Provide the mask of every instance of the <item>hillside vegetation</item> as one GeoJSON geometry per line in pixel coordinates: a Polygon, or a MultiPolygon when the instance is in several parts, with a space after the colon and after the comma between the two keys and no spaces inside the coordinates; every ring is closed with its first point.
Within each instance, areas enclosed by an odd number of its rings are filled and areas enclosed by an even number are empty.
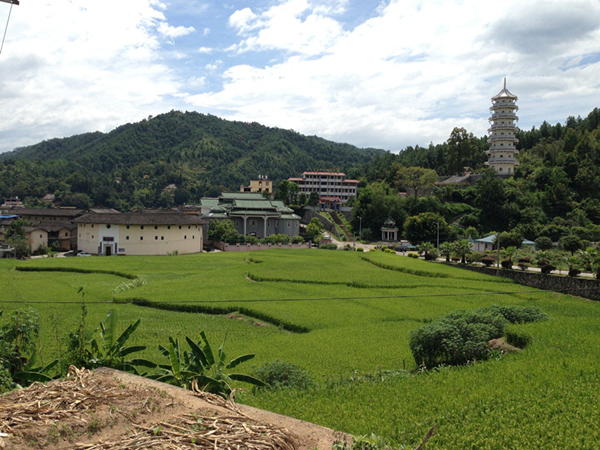
{"type": "Polygon", "coordinates": [[[308,387],[250,391],[238,395],[242,402],[355,434],[374,433],[414,449],[432,426],[437,423],[436,435],[426,444],[428,449],[468,449],[595,448],[599,439],[600,365],[596,350],[600,345],[600,304],[569,296],[523,287],[503,279],[381,252],[361,253],[319,250],[267,250],[245,254],[206,254],[171,257],[73,258],[20,261],[0,261],[0,283],[3,287],[4,314],[32,305],[41,315],[42,354],[47,363],[56,352],[59,335],[77,328],[83,285],[89,313],[86,320],[93,330],[111,307],[118,309],[121,329],[140,318],[141,322],[129,344],[149,346],[142,356],[154,361],[163,358],[157,344],[167,345],[169,335],[183,342],[185,335],[197,340],[203,330],[212,342],[219,342],[226,331],[228,355],[256,353],[255,364],[283,360],[307,370],[314,383],[308,387]],[[550,317],[547,321],[509,326],[511,333],[530,343],[522,351],[467,365],[424,370],[414,359],[409,344],[410,332],[459,310],[475,310],[495,305],[537,307],[550,317]],[[98,273],[15,271],[15,267],[92,270],[98,273]],[[101,271],[118,271],[144,280],[132,285],[128,279],[101,271]],[[306,329],[298,333],[272,324],[278,321],[306,329]],[[185,313],[194,307],[213,308],[213,314],[185,313]],[[127,303],[135,300],[149,302],[154,308],[127,303]]]}
{"type": "Polygon", "coordinates": [[[0,155],[0,197],[14,196],[39,198],[48,193],[57,194],[57,201],[82,207],[91,205],[113,207],[124,210],[137,206],[164,207],[197,201],[203,196],[217,196],[224,190],[237,190],[251,179],[264,174],[274,181],[301,175],[304,170],[336,170],[349,171],[370,160],[383,150],[360,149],[351,145],[335,143],[315,136],[305,136],[293,131],[267,127],[256,123],[231,122],[214,116],[191,112],[172,111],[137,123],[123,125],[108,133],[89,133],[61,139],[53,139],[0,155]],[[175,184],[178,189],[168,194],[162,192],[168,184],[175,184]]]}

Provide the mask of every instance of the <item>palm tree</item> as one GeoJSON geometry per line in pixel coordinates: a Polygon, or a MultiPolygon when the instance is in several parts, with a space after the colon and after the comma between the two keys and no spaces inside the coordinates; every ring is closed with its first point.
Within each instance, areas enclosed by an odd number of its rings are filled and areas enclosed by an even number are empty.
{"type": "Polygon", "coordinates": [[[450,257],[454,251],[454,243],[446,241],[441,244],[440,245],[440,251],[442,255],[446,257],[446,262],[450,262],[450,257]]]}
{"type": "Polygon", "coordinates": [[[466,263],[466,256],[471,254],[472,253],[471,244],[466,240],[462,240],[460,241],[456,241],[454,244],[454,253],[459,257],[461,257],[461,263],[464,264],[466,263]]]}
{"type": "Polygon", "coordinates": [[[435,247],[432,243],[428,242],[425,242],[417,246],[417,249],[419,253],[424,253],[424,259],[428,260],[431,259],[429,254],[435,251],[435,247]]]}

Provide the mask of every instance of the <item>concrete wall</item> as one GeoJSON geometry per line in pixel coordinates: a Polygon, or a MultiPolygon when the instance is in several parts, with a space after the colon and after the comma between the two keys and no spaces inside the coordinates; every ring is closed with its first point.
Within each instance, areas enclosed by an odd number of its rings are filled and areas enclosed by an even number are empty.
{"type": "MultiPolygon", "coordinates": [[[[563,293],[577,296],[593,300],[600,301],[600,280],[581,277],[573,277],[556,275],[552,275],[516,270],[500,269],[500,276],[510,279],[519,284],[539,289],[563,293]]],[[[453,264],[454,266],[480,273],[491,275],[496,275],[496,268],[490,268],[458,264],[453,264]]]]}

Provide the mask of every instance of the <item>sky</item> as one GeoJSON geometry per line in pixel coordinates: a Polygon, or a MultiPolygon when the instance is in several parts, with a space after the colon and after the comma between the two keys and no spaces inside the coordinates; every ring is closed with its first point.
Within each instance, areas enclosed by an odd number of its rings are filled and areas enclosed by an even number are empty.
{"type": "Polygon", "coordinates": [[[364,147],[381,148],[395,153],[409,146],[444,143],[454,127],[463,127],[478,137],[487,134],[490,99],[502,89],[505,76],[508,90],[519,97],[519,127],[529,130],[545,121],[564,124],[568,116],[585,116],[600,103],[600,2],[596,0],[385,0],[205,0],[20,0],[19,6],[0,3],[0,33],[8,26],[0,60],[0,153],[54,138],[96,131],[107,132],[122,124],[136,122],[171,110],[194,111],[233,120],[258,123],[364,147]]]}

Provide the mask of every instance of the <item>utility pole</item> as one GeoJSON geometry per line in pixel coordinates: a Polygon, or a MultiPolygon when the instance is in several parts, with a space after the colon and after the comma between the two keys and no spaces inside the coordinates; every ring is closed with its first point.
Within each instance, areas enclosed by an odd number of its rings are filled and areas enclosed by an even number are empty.
{"type": "Polygon", "coordinates": [[[361,216],[357,216],[359,219],[359,241],[362,241],[362,218],[361,216]]]}
{"type": "Polygon", "coordinates": [[[498,232],[496,236],[497,252],[497,267],[496,276],[499,276],[500,260],[500,247],[499,234],[498,232]]]}

